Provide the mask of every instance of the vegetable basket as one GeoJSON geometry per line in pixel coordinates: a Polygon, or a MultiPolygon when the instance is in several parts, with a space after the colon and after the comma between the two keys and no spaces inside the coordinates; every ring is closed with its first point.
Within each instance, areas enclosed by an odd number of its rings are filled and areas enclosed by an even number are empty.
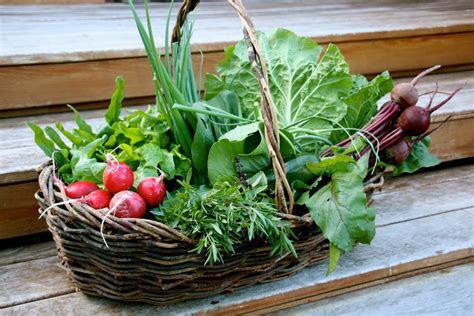
{"type": "MultiPolygon", "coordinates": [[[[169,304],[191,299],[203,298],[257,284],[283,279],[306,267],[325,260],[328,256],[328,243],[309,215],[297,216],[286,216],[285,220],[290,221],[297,239],[294,243],[298,258],[288,253],[282,256],[270,256],[270,247],[264,243],[256,241],[244,245],[236,250],[235,255],[225,257],[225,264],[205,265],[205,257],[192,253],[194,241],[174,229],[154,220],[142,219],[123,219],[112,216],[105,218],[108,249],[103,243],[100,230],[104,214],[83,203],[75,203],[61,207],[54,207],[46,216],[47,224],[56,244],[58,255],[67,271],[69,278],[80,291],[90,295],[126,301],[144,302],[154,304],[169,304]]],[[[40,190],[35,196],[40,206],[40,212],[56,202],[68,200],[63,190],[54,185],[53,166],[47,165],[42,170],[39,177],[40,190]]],[[[379,184],[367,184],[366,190],[369,195],[379,184]]]]}
{"type": "MultiPolygon", "coordinates": [[[[59,122],[56,128],[73,143],[69,148],[53,128],[44,128],[49,140],[40,127],[29,123],[35,134],[35,141],[52,160],[40,168],[39,189],[35,196],[56,244],[58,255],[77,289],[90,295],[126,301],[166,304],[206,297],[288,277],[307,266],[329,259],[329,272],[333,271],[342,252],[350,251],[357,242],[369,244],[375,234],[375,211],[370,205],[372,191],[383,187],[383,172],[388,164],[396,173],[410,172],[439,162],[428,153],[425,137],[434,131],[409,134],[399,126],[397,119],[411,107],[393,99],[377,111],[377,102],[393,88],[390,76],[386,72],[369,81],[360,75],[351,75],[343,56],[333,44],[328,45],[325,55],[320,58],[321,48],[311,40],[280,29],[273,33],[273,42],[257,33],[240,0],[228,0],[243,24],[244,40],[226,51],[223,74],[244,75],[240,83],[251,77],[250,85],[216,92],[210,99],[201,100],[194,77],[189,41],[191,30],[185,19],[200,1],[184,1],[179,11],[169,50],[177,65],[172,65],[167,54],[164,63],[154,47],[152,30],[146,5],[148,32],[139,18],[131,1],[132,11],[153,70],[157,108],[133,112],[124,118],[120,116],[124,80],[117,80],[117,87],[105,115],[106,125],[96,133],[75,110],[78,129],[68,133],[59,122]],[[284,76],[274,73],[283,67],[277,60],[299,52],[303,55],[292,61],[295,67],[303,67],[293,81],[299,88],[280,89],[275,93],[294,92],[302,99],[295,111],[291,100],[283,112],[270,92],[284,76]],[[122,193],[138,196],[143,206],[141,216],[123,216],[118,213],[112,201],[122,193]],[[152,178],[163,184],[161,200],[153,206],[140,192],[142,180],[152,178]],[[130,170],[129,185],[121,190],[109,189],[106,174],[113,174],[123,165],[130,170]],[[57,174],[69,184],[93,178],[94,191],[72,197],[57,174]],[[378,151],[405,144],[404,156],[392,165],[378,156],[378,151]],[[228,104],[235,105],[238,93],[246,94],[251,89],[257,91],[247,105],[255,107],[244,115],[228,104]],[[105,206],[95,207],[84,197],[99,191],[109,196],[105,206]],[[214,196],[213,207],[207,208],[203,198],[216,187],[221,190],[221,200],[214,196]],[[271,45],[280,45],[292,52],[269,54],[271,45]],[[164,176],[174,172],[167,183],[172,189],[164,200],[164,176]],[[230,200],[221,183],[230,187],[240,200],[230,200]],[[119,148],[116,161],[117,170],[112,171],[109,156],[119,148]],[[199,199],[189,207],[192,195],[179,195],[194,190],[199,199]],[[249,178],[241,167],[244,159],[248,170],[254,169],[249,178]],[[310,100],[317,110],[305,108],[305,100],[310,100]],[[211,234],[224,236],[228,239],[208,239],[211,234]],[[134,170],[124,162],[126,158],[136,165],[134,170]],[[158,170],[162,173],[159,178],[148,175],[158,170]],[[201,222],[206,223],[206,230],[199,231],[201,222]],[[194,207],[195,213],[182,213],[194,207]],[[215,167],[224,161],[223,170],[215,167]]],[[[430,109],[434,97],[438,92],[436,87],[425,110],[429,125],[429,114],[447,102],[459,89],[430,109]]],[[[410,93],[417,93],[414,86],[421,77],[440,67],[436,66],[423,72],[412,81],[410,93]]],[[[209,76],[215,87],[224,85],[225,79],[209,76]]]]}

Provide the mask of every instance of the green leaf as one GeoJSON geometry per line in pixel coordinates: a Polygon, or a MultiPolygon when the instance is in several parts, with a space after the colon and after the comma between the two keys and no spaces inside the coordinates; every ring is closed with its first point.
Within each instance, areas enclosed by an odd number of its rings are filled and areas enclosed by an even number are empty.
{"type": "Polygon", "coordinates": [[[78,136],[73,134],[65,129],[61,122],[57,122],[56,124],[56,128],[67,138],[76,146],[82,146],[85,142],[78,136]]]}
{"type": "Polygon", "coordinates": [[[82,131],[83,132],[85,136],[90,136],[94,135],[94,133],[91,126],[82,118],[80,114],[75,108],[68,104],[67,106],[72,110],[74,111],[75,115],[75,121],[79,129],[79,131],[82,131]]]}
{"type": "Polygon", "coordinates": [[[209,151],[208,164],[208,176],[211,184],[222,181],[231,181],[238,176],[236,169],[236,163],[235,159],[244,156],[248,167],[251,168],[255,167],[250,164],[254,162],[257,163],[253,158],[257,159],[261,162],[261,155],[267,155],[267,148],[261,131],[262,127],[262,123],[258,122],[240,126],[233,129],[229,132],[223,135],[217,142],[213,144],[209,151]]]}
{"type": "Polygon", "coordinates": [[[223,81],[217,76],[209,73],[206,74],[205,83],[205,100],[209,100],[217,96],[221,91],[225,90],[225,85],[223,81]]]}
{"type": "Polygon", "coordinates": [[[91,181],[97,183],[102,183],[102,178],[103,172],[107,164],[103,162],[98,162],[96,158],[93,157],[98,148],[102,146],[106,139],[106,135],[104,137],[97,139],[94,141],[89,143],[85,146],[77,148],[72,148],[71,151],[72,158],[71,159],[71,164],[72,176],[74,180],[84,180],[91,181]]]}
{"type": "MultiPolygon", "coordinates": [[[[353,87],[350,95],[344,98],[343,97],[343,102],[348,105],[346,114],[340,123],[345,128],[361,128],[377,111],[377,101],[392,90],[393,86],[393,83],[389,73],[386,71],[377,76],[369,82],[362,75],[353,76],[353,87]]],[[[342,131],[335,131],[332,137],[335,142],[347,138],[347,134],[342,131]]],[[[354,134],[353,129],[349,133],[354,134]]]]}
{"type": "Polygon", "coordinates": [[[55,147],[54,142],[47,138],[41,127],[31,122],[27,122],[27,125],[31,128],[34,133],[34,140],[35,142],[45,154],[47,156],[51,158],[53,153],[54,151],[55,153],[55,147]]]}
{"type": "MultiPolygon", "coordinates": [[[[352,79],[349,73],[349,68],[342,55],[335,45],[330,44],[321,60],[320,57],[322,48],[309,38],[300,37],[287,30],[278,29],[267,34],[259,33],[259,41],[262,53],[267,65],[271,93],[276,107],[279,123],[284,127],[302,119],[314,116],[324,117],[336,121],[342,118],[346,112],[346,105],[340,100],[340,96],[348,95],[352,86],[352,79]]],[[[244,111],[244,116],[252,115],[255,104],[260,104],[260,96],[257,83],[248,60],[246,44],[242,41],[234,47],[228,48],[225,53],[225,59],[219,65],[217,69],[220,78],[208,77],[211,81],[206,86],[213,90],[221,88],[233,91],[238,97],[244,111]]]]}
{"type": "Polygon", "coordinates": [[[193,142],[191,148],[192,159],[193,165],[196,170],[199,174],[203,175],[207,174],[207,161],[209,150],[211,146],[213,141],[212,136],[202,120],[198,118],[197,126],[193,142]]]}
{"type": "Polygon", "coordinates": [[[114,92],[111,98],[109,106],[105,114],[105,120],[110,127],[114,123],[118,121],[121,113],[122,103],[124,96],[124,79],[119,75],[116,79],[116,87],[114,92]]]}
{"type": "Polygon", "coordinates": [[[48,126],[46,126],[44,130],[45,132],[48,136],[58,147],[62,149],[69,150],[69,148],[63,141],[60,136],[52,127],[48,126]]]}
{"type": "Polygon", "coordinates": [[[397,176],[403,173],[412,173],[422,168],[426,168],[431,167],[438,165],[441,161],[430,153],[428,149],[431,141],[427,136],[423,141],[419,142],[414,145],[410,154],[406,160],[402,164],[398,166],[394,166],[393,175],[397,176]]]}
{"type": "Polygon", "coordinates": [[[326,275],[328,275],[332,273],[335,269],[340,258],[342,251],[338,248],[332,243],[330,243],[329,254],[329,264],[328,269],[326,275]]]}
{"type": "MultiPolygon", "coordinates": [[[[285,166],[286,174],[287,179],[290,183],[296,180],[300,181],[306,184],[308,184],[316,178],[314,174],[307,168],[307,163],[316,163],[320,160],[316,155],[312,154],[299,154],[294,158],[290,160],[285,162],[285,166]]],[[[273,167],[265,172],[269,181],[275,181],[273,167]]]]}
{"type": "Polygon", "coordinates": [[[355,165],[355,161],[352,157],[344,155],[339,155],[332,157],[323,159],[319,162],[316,163],[312,162],[306,164],[307,168],[315,175],[323,175],[328,173],[331,174],[337,171],[343,171],[347,170],[347,165],[351,163],[355,165]]]}
{"type": "Polygon", "coordinates": [[[303,202],[308,208],[313,218],[322,231],[325,237],[339,249],[345,251],[350,251],[353,244],[358,242],[365,243],[370,243],[375,234],[375,211],[367,206],[367,198],[364,192],[363,180],[367,172],[368,154],[356,164],[349,162],[344,163],[345,167],[340,166],[334,167],[331,176],[330,183],[324,186],[311,196],[307,197],[303,202]]]}

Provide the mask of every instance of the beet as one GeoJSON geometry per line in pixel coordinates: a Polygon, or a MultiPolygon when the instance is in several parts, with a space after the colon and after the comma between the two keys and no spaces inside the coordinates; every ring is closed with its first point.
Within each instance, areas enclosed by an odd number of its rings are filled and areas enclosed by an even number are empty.
{"type": "Polygon", "coordinates": [[[430,126],[430,113],[424,108],[416,106],[412,106],[404,110],[401,114],[398,120],[398,124],[405,134],[412,136],[416,136],[422,134],[428,130],[430,126]]]}
{"type": "Polygon", "coordinates": [[[386,148],[381,154],[381,159],[385,162],[394,165],[399,165],[405,161],[411,152],[412,148],[411,144],[407,140],[403,138],[401,140],[386,148]]]}
{"type": "Polygon", "coordinates": [[[391,92],[391,100],[396,103],[400,105],[403,109],[413,106],[415,106],[418,101],[419,96],[418,91],[412,84],[408,83],[400,83],[393,88],[391,92]]]}
{"type": "Polygon", "coordinates": [[[418,101],[419,95],[418,91],[415,87],[419,80],[423,77],[435,70],[439,69],[442,66],[437,65],[423,71],[419,74],[409,83],[402,83],[398,84],[392,89],[391,94],[391,100],[396,103],[400,105],[402,109],[405,109],[416,105],[418,101]]]}

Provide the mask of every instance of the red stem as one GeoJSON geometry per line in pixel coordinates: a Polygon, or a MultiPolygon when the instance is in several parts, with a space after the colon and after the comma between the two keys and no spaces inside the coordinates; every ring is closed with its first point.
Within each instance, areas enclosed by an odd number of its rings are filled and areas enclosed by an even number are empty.
{"type": "Polygon", "coordinates": [[[434,71],[442,67],[440,66],[442,65],[437,65],[423,71],[416,76],[410,83],[411,85],[415,86],[421,78],[434,71]]]}
{"type": "Polygon", "coordinates": [[[437,110],[438,109],[449,101],[454,97],[454,95],[458,93],[463,87],[460,87],[452,92],[448,97],[433,107],[431,108],[427,108],[427,110],[430,114],[437,110]]]}

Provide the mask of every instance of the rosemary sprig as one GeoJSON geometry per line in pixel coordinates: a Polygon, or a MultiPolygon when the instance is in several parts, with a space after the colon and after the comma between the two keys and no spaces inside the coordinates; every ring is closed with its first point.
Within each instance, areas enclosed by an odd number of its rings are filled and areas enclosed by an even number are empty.
{"type": "Polygon", "coordinates": [[[158,220],[178,229],[199,242],[194,249],[197,253],[206,255],[206,264],[212,264],[224,261],[224,256],[235,253],[236,246],[255,239],[265,240],[272,248],[272,255],[290,252],[296,257],[296,252],[289,237],[293,235],[288,223],[277,216],[277,210],[271,198],[260,192],[261,188],[250,188],[242,186],[237,181],[233,183],[224,182],[215,184],[212,188],[202,187],[195,187],[183,182],[183,189],[167,199],[160,209],[154,212],[158,220]]]}

